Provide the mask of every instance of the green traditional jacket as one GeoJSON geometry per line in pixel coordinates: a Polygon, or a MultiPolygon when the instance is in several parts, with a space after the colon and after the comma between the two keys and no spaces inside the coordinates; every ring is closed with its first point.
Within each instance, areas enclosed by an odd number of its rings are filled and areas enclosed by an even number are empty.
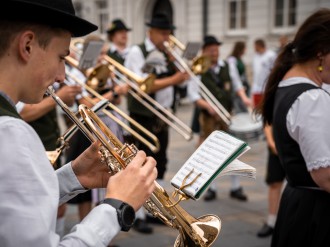
{"type": "Polygon", "coordinates": [[[216,98],[225,108],[229,113],[232,109],[233,102],[232,101],[233,88],[229,72],[229,67],[227,63],[225,61],[224,66],[221,66],[219,74],[215,74],[210,68],[208,71],[201,75],[201,80],[203,83],[207,88],[216,98]]]}

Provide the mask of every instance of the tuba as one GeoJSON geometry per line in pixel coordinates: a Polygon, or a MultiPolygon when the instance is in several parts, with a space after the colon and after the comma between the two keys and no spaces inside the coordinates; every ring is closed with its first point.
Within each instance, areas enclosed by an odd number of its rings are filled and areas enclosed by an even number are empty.
{"type": "MultiPolygon", "coordinates": [[[[209,214],[196,218],[192,216],[187,212],[176,202],[167,193],[156,181],[156,187],[150,198],[145,202],[144,206],[151,214],[160,219],[167,225],[178,230],[179,234],[174,244],[175,247],[189,247],[200,246],[204,247],[211,246],[218,236],[221,228],[221,221],[218,216],[209,214]]],[[[101,144],[100,151],[102,160],[109,168],[111,174],[114,174],[125,168],[135,156],[138,150],[134,145],[122,144],[97,116],[94,112],[84,105],[79,105],[79,112],[84,122],[84,124],[76,117],[59,97],[53,92],[52,87],[48,87],[47,93],[51,95],[55,101],[91,142],[99,140],[101,144]]]]}

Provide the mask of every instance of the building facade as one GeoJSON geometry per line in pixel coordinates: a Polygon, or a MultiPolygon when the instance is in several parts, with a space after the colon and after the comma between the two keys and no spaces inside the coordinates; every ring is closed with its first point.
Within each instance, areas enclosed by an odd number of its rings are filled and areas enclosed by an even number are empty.
{"type": "Polygon", "coordinates": [[[214,35],[223,42],[221,49],[221,57],[226,58],[229,54],[235,41],[245,41],[247,45],[247,49],[244,59],[248,65],[251,64],[254,48],[253,44],[255,39],[260,38],[265,40],[269,48],[275,49],[278,45],[278,40],[281,35],[286,35],[292,37],[300,23],[310,14],[318,8],[326,7],[330,8],[330,0],[87,0],[73,0],[78,15],[91,21],[99,26],[98,32],[104,35],[107,28],[112,19],[117,18],[123,19],[128,26],[132,28],[132,32],[129,33],[129,45],[140,43],[144,39],[146,31],[145,23],[150,20],[152,15],[159,12],[166,13],[172,20],[176,28],[174,35],[183,43],[190,41],[197,41],[201,42],[205,34],[210,34],[214,35]]]}

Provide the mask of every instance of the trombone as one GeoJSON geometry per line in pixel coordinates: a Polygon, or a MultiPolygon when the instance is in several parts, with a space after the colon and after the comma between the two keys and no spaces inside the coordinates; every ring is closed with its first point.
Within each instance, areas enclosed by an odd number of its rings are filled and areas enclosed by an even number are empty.
{"type": "MultiPolygon", "coordinates": [[[[196,76],[197,75],[202,74],[206,72],[210,67],[211,66],[211,62],[210,58],[204,55],[200,55],[202,56],[198,56],[192,59],[191,63],[190,68],[196,76]]],[[[174,47],[176,47],[183,52],[186,48],[186,46],[173,35],[170,35],[169,38],[169,46],[173,48],[174,47]]]]}
{"type": "MultiPolygon", "coordinates": [[[[214,110],[227,126],[229,126],[231,122],[230,118],[232,118],[230,114],[221,104],[215,97],[199,79],[196,75],[181,57],[170,44],[170,43],[166,41],[165,40],[164,45],[168,52],[175,58],[176,62],[175,64],[180,71],[185,72],[190,76],[191,80],[199,86],[201,90],[201,95],[214,110]]],[[[172,41],[176,39],[173,39],[172,37],[172,41]]]]}
{"type": "MultiPolygon", "coordinates": [[[[134,82],[137,79],[135,74],[113,59],[106,55],[105,60],[114,67],[109,66],[109,69],[117,76],[121,79],[121,80],[115,77],[114,79],[117,84],[122,84],[123,81],[129,85],[131,89],[128,92],[137,100],[144,106],[163,121],[175,130],[184,137],[187,141],[191,140],[193,135],[192,131],[189,127],[173,114],[168,110],[147,94],[148,90],[143,90],[143,88],[134,82]]],[[[150,75],[146,78],[146,79],[150,78],[150,75]]]]}
{"type": "MultiPolygon", "coordinates": [[[[184,137],[188,141],[192,139],[193,133],[191,129],[177,117],[151,97],[147,94],[151,87],[155,78],[155,75],[149,75],[144,79],[138,76],[110,57],[106,55],[104,58],[105,62],[107,62],[109,68],[113,73],[131,87],[128,91],[133,97],[154,114],[184,137]]],[[[73,66],[77,68],[79,63],[76,59],[70,57],[66,57],[66,60],[73,66]]],[[[112,79],[118,84],[124,84],[116,77],[112,79]]],[[[79,53],[79,52],[75,45],[74,48],[71,44],[71,48],[74,52],[79,53]]],[[[93,72],[90,73],[93,74],[93,72]]]]}
{"type": "MultiPolygon", "coordinates": [[[[136,138],[147,146],[151,151],[155,153],[159,151],[160,147],[160,144],[158,138],[153,134],[125,113],[112,103],[108,102],[107,106],[118,113],[124,118],[137,128],[140,132],[145,134],[146,136],[152,140],[154,144],[153,144],[118,118],[109,111],[102,109],[102,112],[131,134],[136,138]]],[[[96,97],[102,101],[102,100],[106,100],[105,98],[89,86],[80,80],[74,75],[69,72],[66,72],[66,75],[71,78],[78,84],[84,88],[92,95],[96,97]]],[[[83,98],[91,104],[95,104],[95,103],[92,99],[88,97],[82,96],[83,98]]]]}

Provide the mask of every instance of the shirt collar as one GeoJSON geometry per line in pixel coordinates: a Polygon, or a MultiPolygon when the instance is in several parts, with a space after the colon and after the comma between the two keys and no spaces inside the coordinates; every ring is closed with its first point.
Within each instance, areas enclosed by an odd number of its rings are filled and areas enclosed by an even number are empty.
{"type": "Polygon", "coordinates": [[[282,87],[294,85],[302,83],[306,83],[311,84],[315,86],[318,86],[319,87],[316,83],[309,79],[304,77],[291,77],[293,78],[289,78],[285,80],[283,80],[279,83],[279,87],[282,87]]]}
{"type": "Polygon", "coordinates": [[[152,42],[148,36],[145,40],[145,45],[147,53],[148,52],[150,52],[157,49],[156,47],[152,42]]]}
{"type": "Polygon", "coordinates": [[[3,96],[15,109],[15,104],[13,100],[5,93],[2,91],[0,91],[0,95],[3,96]]]}

